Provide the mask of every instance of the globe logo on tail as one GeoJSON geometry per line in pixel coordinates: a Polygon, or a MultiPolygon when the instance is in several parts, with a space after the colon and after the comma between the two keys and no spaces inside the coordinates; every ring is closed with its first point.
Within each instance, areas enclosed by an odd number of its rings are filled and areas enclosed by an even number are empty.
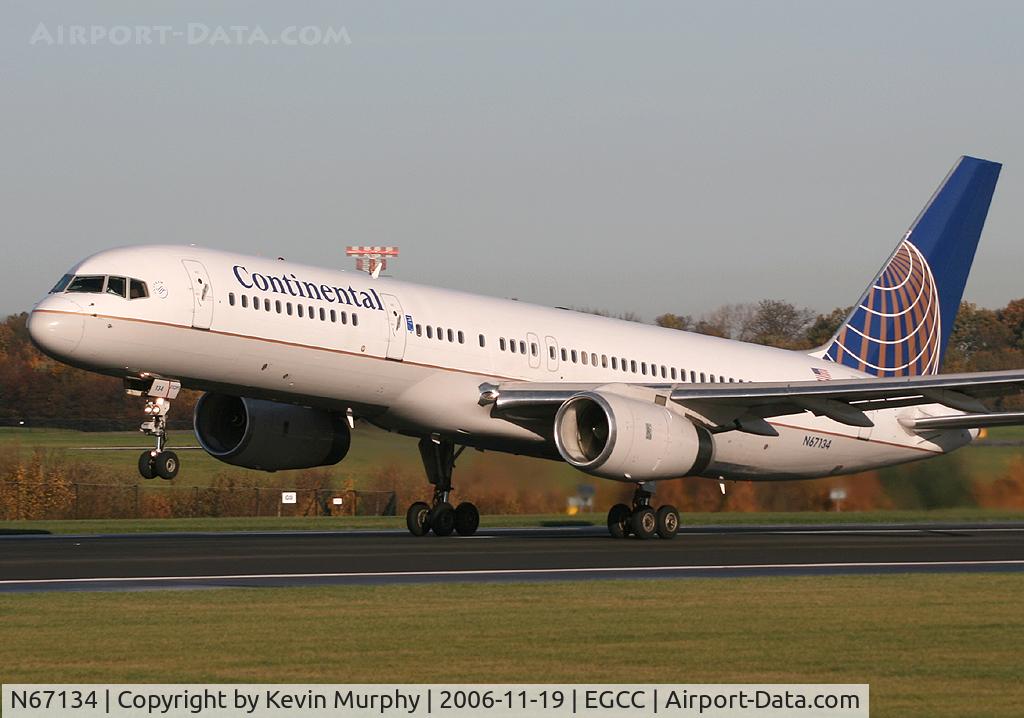
{"type": "Polygon", "coordinates": [[[938,289],[931,269],[918,248],[910,242],[908,233],[888,263],[875,280],[825,353],[825,358],[861,371],[878,376],[903,376],[935,374],[939,371],[941,327],[938,289]]]}

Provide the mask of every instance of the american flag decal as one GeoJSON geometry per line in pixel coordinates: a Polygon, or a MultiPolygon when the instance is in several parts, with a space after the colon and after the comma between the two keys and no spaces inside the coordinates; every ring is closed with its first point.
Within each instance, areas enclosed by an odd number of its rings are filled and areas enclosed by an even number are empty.
{"type": "Polygon", "coordinates": [[[813,373],[818,381],[828,381],[832,379],[830,372],[826,369],[820,368],[811,368],[812,373],[813,373]]]}

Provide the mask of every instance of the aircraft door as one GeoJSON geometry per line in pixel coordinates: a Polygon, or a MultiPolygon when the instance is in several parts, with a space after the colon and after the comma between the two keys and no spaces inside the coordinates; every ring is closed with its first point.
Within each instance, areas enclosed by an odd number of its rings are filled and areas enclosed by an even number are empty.
{"type": "Polygon", "coordinates": [[[545,336],[545,349],[547,365],[548,370],[553,372],[558,370],[559,366],[558,351],[558,347],[557,342],[553,336],[545,336]]]}
{"type": "Polygon", "coordinates": [[[540,343],[539,337],[535,333],[529,332],[527,335],[529,363],[530,367],[534,369],[540,368],[541,364],[541,352],[545,350],[540,343]]]}
{"type": "Polygon", "coordinates": [[[207,271],[201,262],[194,260],[181,260],[188,274],[193,295],[193,314],[192,327],[202,329],[207,329],[211,327],[214,302],[213,288],[207,271]]]}
{"type": "Polygon", "coordinates": [[[389,329],[388,334],[387,359],[400,361],[404,359],[407,337],[407,320],[397,297],[386,294],[381,294],[389,329]]]}

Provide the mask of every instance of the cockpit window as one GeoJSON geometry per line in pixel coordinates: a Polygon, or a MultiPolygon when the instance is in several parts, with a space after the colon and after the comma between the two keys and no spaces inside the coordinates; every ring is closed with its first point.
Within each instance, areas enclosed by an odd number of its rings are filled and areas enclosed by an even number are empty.
{"type": "Polygon", "coordinates": [[[122,297],[127,297],[127,280],[123,277],[110,276],[107,280],[106,289],[106,293],[122,297]]]}
{"type": "Polygon", "coordinates": [[[149,296],[147,287],[145,283],[136,279],[130,279],[130,299],[135,299],[146,298],[149,296]]]}
{"type": "Polygon", "coordinates": [[[74,275],[70,274],[65,274],[54,286],[49,293],[59,293],[64,291],[73,278],[74,275]]]}
{"type": "Polygon", "coordinates": [[[72,293],[104,293],[128,299],[140,299],[149,297],[148,289],[146,283],[140,280],[117,276],[87,275],[65,275],[49,293],[67,292],[72,293]]]}
{"type": "Polygon", "coordinates": [[[83,276],[76,276],[67,287],[66,291],[70,293],[102,293],[104,285],[105,277],[101,275],[85,275],[83,276]]]}

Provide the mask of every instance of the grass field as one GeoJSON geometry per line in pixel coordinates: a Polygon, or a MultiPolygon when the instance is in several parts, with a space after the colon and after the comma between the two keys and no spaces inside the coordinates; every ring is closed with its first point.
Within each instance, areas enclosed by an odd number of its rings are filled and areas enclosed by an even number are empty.
{"type": "Polygon", "coordinates": [[[0,595],[0,623],[5,654],[0,680],[10,682],[763,682],[870,683],[873,716],[1019,716],[1024,702],[1024,615],[1020,610],[1024,574],[973,574],[513,584],[434,585],[102,593],[0,595]]]}
{"type": "MultiPolygon", "coordinates": [[[[113,475],[144,483],[137,473],[138,454],[152,446],[152,441],[138,432],[85,432],[56,429],[27,429],[0,427],[0,448],[16,449],[26,457],[37,449],[59,452],[70,459],[98,465],[113,475]],[[134,447],[130,450],[116,450],[111,447],[134,447]]],[[[335,487],[351,482],[355,489],[365,488],[368,477],[381,468],[391,466],[419,477],[423,470],[415,439],[387,432],[361,423],[356,429],[349,454],[338,465],[326,468],[335,487]]],[[[466,451],[460,458],[458,466],[460,473],[489,471],[499,464],[502,472],[519,472],[540,482],[573,487],[585,477],[564,463],[473,451],[466,451]]],[[[173,484],[185,487],[210,485],[218,473],[245,471],[218,461],[201,450],[179,450],[183,468],[173,484]]],[[[245,472],[247,479],[276,485],[298,472],[281,471],[276,473],[245,472]]],[[[176,431],[169,434],[168,447],[197,446],[196,437],[189,431],[176,431]]]]}
{"type": "MultiPolygon", "coordinates": [[[[0,447],[14,447],[26,454],[36,449],[60,451],[69,458],[99,465],[113,473],[136,479],[136,454],[151,446],[149,439],[137,432],[83,432],[68,430],[0,427],[0,447]],[[135,447],[131,450],[110,450],[111,447],[135,447]]],[[[401,435],[388,433],[368,425],[359,425],[354,433],[351,450],[343,462],[328,469],[338,486],[349,480],[358,488],[362,488],[367,477],[382,466],[390,465],[418,474],[422,470],[415,440],[401,435]]],[[[1024,427],[1002,427],[991,430],[988,441],[969,446],[948,456],[930,459],[927,466],[938,474],[950,471],[965,472],[974,477],[997,477],[1003,474],[1014,459],[1024,455],[1024,427]]],[[[582,480],[582,475],[567,465],[556,462],[468,451],[460,459],[459,472],[489,470],[498,462],[505,471],[527,474],[550,484],[573,486],[582,480]]],[[[180,452],[183,462],[182,474],[174,482],[180,486],[207,486],[219,472],[236,469],[214,459],[201,450],[180,452]]],[[[171,447],[196,446],[196,438],[190,431],[171,432],[169,443],[171,447]]],[[[289,476],[291,471],[272,475],[249,471],[252,477],[276,481],[289,476]]],[[[900,477],[908,468],[900,466],[880,471],[882,477],[900,477]]]]}

